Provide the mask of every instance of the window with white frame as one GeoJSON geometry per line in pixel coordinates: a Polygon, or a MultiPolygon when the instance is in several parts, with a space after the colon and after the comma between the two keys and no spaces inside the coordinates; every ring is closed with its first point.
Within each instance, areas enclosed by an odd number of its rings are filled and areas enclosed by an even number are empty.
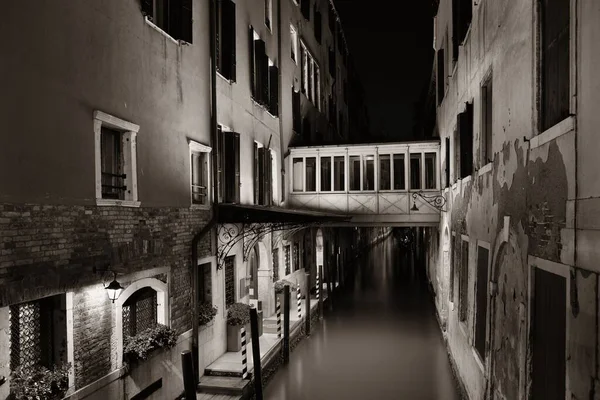
{"type": "Polygon", "coordinates": [[[140,289],[133,294],[123,303],[122,310],[122,315],[123,337],[126,339],[137,335],[142,332],[156,327],[158,323],[158,315],[157,311],[158,301],[157,292],[151,287],[145,287],[140,289]]]}
{"type": "Polygon", "coordinates": [[[140,205],[137,192],[136,143],[136,137],[140,127],[132,123],[99,111],[94,111],[95,158],[96,196],[98,205],[119,205],[136,207],[140,205]]]}
{"type": "Polygon", "coordinates": [[[298,63],[298,36],[297,31],[294,27],[294,26],[290,24],[290,38],[291,56],[292,60],[296,63],[298,63]]]}
{"type": "Polygon", "coordinates": [[[190,158],[190,165],[191,169],[190,173],[191,181],[191,205],[208,206],[210,203],[210,158],[211,148],[197,142],[189,140],[190,158]]]}

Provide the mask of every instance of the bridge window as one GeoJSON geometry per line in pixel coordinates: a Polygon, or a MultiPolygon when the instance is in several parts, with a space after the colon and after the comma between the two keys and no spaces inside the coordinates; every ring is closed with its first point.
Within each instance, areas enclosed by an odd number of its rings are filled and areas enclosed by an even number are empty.
{"type": "Polygon", "coordinates": [[[379,163],[380,167],[379,174],[379,190],[391,190],[391,162],[390,155],[379,155],[379,163]]]}
{"type": "Polygon", "coordinates": [[[317,190],[316,183],[316,157],[306,157],[306,191],[313,192],[317,190]]]}
{"type": "Polygon", "coordinates": [[[363,186],[362,190],[369,191],[375,190],[375,181],[374,174],[375,170],[374,161],[374,155],[364,156],[363,163],[363,186]]]}
{"type": "Polygon", "coordinates": [[[404,154],[393,154],[393,179],[394,185],[393,190],[406,190],[405,175],[405,158],[404,154]]]}
{"type": "Polygon", "coordinates": [[[293,191],[300,192],[304,190],[304,182],[303,173],[304,165],[303,158],[293,158],[293,191]]]}
{"type": "Polygon", "coordinates": [[[331,175],[332,171],[331,166],[332,162],[331,157],[320,157],[321,169],[320,168],[321,175],[321,186],[320,190],[323,192],[327,192],[332,190],[331,181],[331,175]]]}
{"type": "Polygon", "coordinates": [[[345,191],[345,156],[334,156],[334,191],[345,191]]]}
{"type": "Polygon", "coordinates": [[[410,154],[410,190],[417,189],[421,189],[421,153],[417,154],[410,154]]]}
{"type": "Polygon", "coordinates": [[[350,190],[357,191],[361,189],[360,181],[360,156],[349,156],[350,169],[349,174],[350,182],[350,190]]]}
{"type": "Polygon", "coordinates": [[[425,189],[436,189],[436,153],[425,153],[425,189]]]}

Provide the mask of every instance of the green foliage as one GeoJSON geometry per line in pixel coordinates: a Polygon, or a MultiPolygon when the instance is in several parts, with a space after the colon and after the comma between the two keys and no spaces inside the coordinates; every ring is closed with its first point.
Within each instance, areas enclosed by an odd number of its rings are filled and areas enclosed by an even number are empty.
{"type": "Polygon", "coordinates": [[[11,390],[15,400],[62,399],[68,388],[68,375],[71,365],[69,364],[64,364],[59,366],[55,366],[51,369],[41,366],[25,369],[18,367],[11,375],[11,390]]]}
{"type": "Polygon", "coordinates": [[[205,304],[200,304],[198,308],[199,318],[199,325],[205,325],[212,321],[216,315],[218,311],[217,307],[212,305],[209,303],[203,303],[205,304]]]}
{"type": "Polygon", "coordinates": [[[276,282],[275,282],[274,286],[276,294],[277,293],[283,293],[285,284],[290,286],[290,290],[292,291],[296,289],[297,285],[291,282],[284,279],[281,280],[276,282]]]}
{"type": "Polygon", "coordinates": [[[129,361],[146,360],[151,352],[157,349],[164,348],[170,348],[174,347],[177,341],[177,334],[175,330],[161,324],[157,324],[154,328],[149,328],[132,337],[125,338],[124,349],[124,355],[129,361]]]}
{"type": "Polygon", "coordinates": [[[229,325],[234,326],[247,325],[250,321],[250,306],[246,304],[240,303],[235,303],[230,306],[228,311],[227,322],[229,325]]]}

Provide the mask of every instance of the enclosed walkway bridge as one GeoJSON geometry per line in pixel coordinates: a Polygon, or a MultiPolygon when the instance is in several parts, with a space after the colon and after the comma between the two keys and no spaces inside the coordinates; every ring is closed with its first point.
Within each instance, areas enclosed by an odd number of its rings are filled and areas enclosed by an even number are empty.
{"type": "Polygon", "coordinates": [[[326,212],[345,215],[349,217],[345,222],[335,222],[334,225],[365,226],[436,226],[440,218],[440,211],[444,209],[446,199],[441,195],[439,173],[440,145],[438,140],[432,141],[347,145],[291,147],[288,157],[291,174],[288,208],[326,212]]]}

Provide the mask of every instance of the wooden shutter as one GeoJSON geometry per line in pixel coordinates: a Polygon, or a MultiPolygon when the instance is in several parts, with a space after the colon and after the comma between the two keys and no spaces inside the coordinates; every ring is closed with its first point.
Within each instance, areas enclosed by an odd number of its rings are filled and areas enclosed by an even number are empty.
{"type": "Polygon", "coordinates": [[[459,40],[459,30],[460,32],[459,25],[459,7],[460,9],[459,2],[462,0],[452,0],[452,58],[455,62],[458,58],[459,40]]]}
{"type": "Polygon", "coordinates": [[[275,66],[270,66],[269,69],[269,88],[270,92],[269,95],[269,110],[272,115],[278,116],[278,97],[279,93],[278,92],[279,88],[278,87],[279,83],[278,68],[275,66]]]}
{"type": "Polygon", "coordinates": [[[267,191],[266,189],[265,200],[266,200],[265,205],[270,206],[273,204],[273,160],[272,153],[269,149],[265,153],[265,177],[266,185],[267,191]]]}
{"type": "Polygon", "coordinates": [[[301,2],[301,12],[303,16],[304,16],[306,20],[310,20],[310,16],[311,0],[300,0],[301,2]]]}
{"type": "Polygon", "coordinates": [[[255,50],[254,31],[251,25],[249,31],[249,55],[250,75],[251,95],[255,100],[257,95],[256,74],[256,65],[255,67],[256,60],[256,56],[255,58],[256,52],[255,50]]]}
{"type": "Polygon", "coordinates": [[[192,0],[181,0],[181,33],[179,39],[180,39],[188,43],[193,43],[193,29],[192,0]]]}
{"type": "Polygon", "coordinates": [[[234,184],[234,203],[240,203],[240,183],[241,185],[240,178],[240,134],[233,131],[233,143],[234,173],[235,177],[234,184]]]}
{"type": "Polygon", "coordinates": [[[152,20],[154,19],[153,4],[153,0],[142,0],[141,4],[142,8],[142,11],[143,15],[147,16],[152,20]]]}
{"type": "Polygon", "coordinates": [[[256,163],[257,163],[257,171],[255,183],[255,195],[257,200],[256,204],[265,205],[265,184],[266,178],[264,170],[265,149],[265,147],[258,148],[256,163]]]}
{"type": "Polygon", "coordinates": [[[222,51],[221,47],[225,47],[222,36],[224,16],[223,3],[222,1],[216,1],[216,12],[217,14],[215,24],[216,22],[215,33],[216,51],[215,55],[216,65],[217,71],[226,77],[226,75],[223,69],[222,51]]]}
{"type": "Polygon", "coordinates": [[[458,123],[458,128],[460,136],[460,177],[464,178],[472,174],[473,162],[473,107],[472,103],[467,103],[465,112],[459,114],[458,123]]]}
{"type": "Polygon", "coordinates": [[[488,264],[489,250],[483,247],[478,247],[477,281],[476,300],[476,308],[475,347],[482,360],[485,360],[486,325],[487,305],[488,281],[488,264]]]}
{"type": "Polygon", "coordinates": [[[221,126],[218,126],[217,131],[217,147],[216,151],[217,155],[217,180],[218,198],[218,202],[224,202],[224,173],[225,157],[226,157],[224,145],[224,139],[222,130],[221,126]]]}
{"type": "Polygon", "coordinates": [[[437,53],[437,78],[438,100],[438,105],[441,104],[445,94],[445,78],[446,80],[445,71],[445,56],[444,49],[440,49],[437,53]]]}
{"type": "Polygon", "coordinates": [[[332,34],[335,30],[335,25],[336,19],[334,10],[332,5],[330,3],[329,5],[328,12],[329,28],[332,34]]]}
{"type": "Polygon", "coordinates": [[[265,43],[262,39],[254,40],[254,46],[255,52],[254,56],[255,62],[254,70],[255,78],[255,100],[261,104],[266,104],[268,100],[268,60],[266,54],[266,47],[265,43]]]}
{"type": "Polygon", "coordinates": [[[300,93],[295,91],[292,86],[292,102],[293,124],[293,129],[297,134],[301,133],[302,126],[301,119],[301,112],[300,93]]]}
{"type": "Polygon", "coordinates": [[[237,77],[236,72],[236,8],[234,1],[227,1],[228,12],[229,20],[230,25],[228,30],[229,36],[229,41],[230,45],[229,48],[231,55],[230,63],[231,67],[230,75],[230,79],[235,82],[237,77]]]}
{"type": "Polygon", "coordinates": [[[254,183],[254,204],[260,204],[260,180],[261,182],[260,175],[260,167],[262,151],[262,148],[259,150],[258,145],[255,141],[253,146],[254,152],[253,151],[254,157],[253,169],[254,183]]]}
{"type": "Polygon", "coordinates": [[[450,168],[451,162],[450,143],[450,139],[446,137],[445,141],[446,147],[445,152],[446,156],[445,165],[445,186],[446,188],[450,186],[450,168]]]}
{"type": "Polygon", "coordinates": [[[335,80],[336,71],[336,67],[335,50],[332,48],[330,48],[329,51],[329,72],[332,78],[333,77],[335,80]]]}
{"type": "Polygon", "coordinates": [[[269,60],[266,54],[266,44],[265,49],[262,54],[261,70],[261,74],[262,104],[269,108],[270,104],[270,93],[269,80],[270,76],[269,69],[269,60]]]}
{"type": "Polygon", "coordinates": [[[315,4],[314,25],[314,30],[315,38],[319,44],[321,43],[322,39],[322,17],[320,12],[316,10],[316,6],[315,4]]]}

